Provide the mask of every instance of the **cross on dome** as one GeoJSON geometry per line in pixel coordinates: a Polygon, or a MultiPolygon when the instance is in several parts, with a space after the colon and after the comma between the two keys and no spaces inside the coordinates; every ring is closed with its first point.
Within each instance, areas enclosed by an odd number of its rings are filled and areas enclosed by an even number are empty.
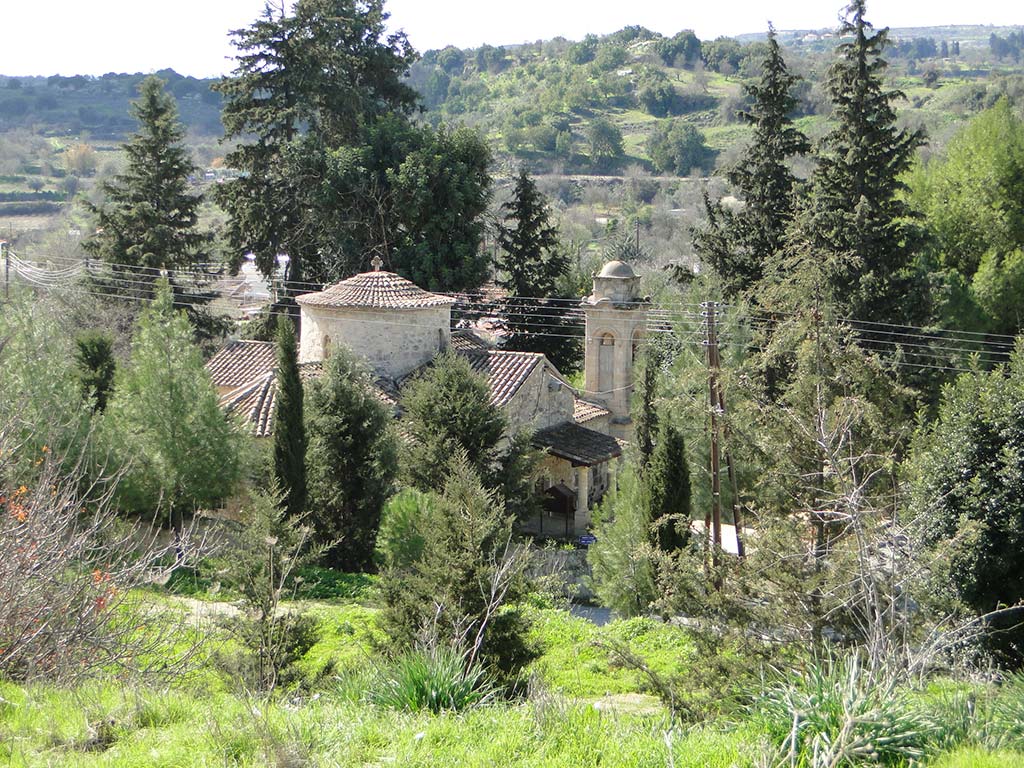
{"type": "Polygon", "coordinates": [[[371,261],[371,265],[376,273],[380,271],[383,265],[383,261],[379,255],[375,255],[371,261]]]}

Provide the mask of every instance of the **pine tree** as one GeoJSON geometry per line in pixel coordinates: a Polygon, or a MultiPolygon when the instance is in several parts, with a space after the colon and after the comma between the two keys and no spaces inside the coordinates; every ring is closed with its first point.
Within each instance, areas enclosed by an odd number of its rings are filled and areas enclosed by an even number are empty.
{"type": "Polygon", "coordinates": [[[219,406],[219,398],[204,365],[202,354],[193,341],[191,328],[185,313],[175,310],[170,286],[163,277],[156,283],[156,296],[138,320],[129,361],[118,369],[114,390],[104,415],[103,427],[112,451],[119,454],[126,472],[116,491],[122,508],[139,513],[151,513],[157,509],[168,509],[174,528],[180,531],[185,511],[222,500],[233,491],[241,474],[241,436],[219,406]]]}
{"type": "Polygon", "coordinates": [[[525,583],[524,573],[528,560],[524,550],[511,546],[514,517],[506,508],[502,497],[483,482],[464,450],[457,448],[442,465],[443,479],[439,492],[421,496],[417,512],[410,516],[407,538],[419,544],[410,558],[386,562],[379,584],[383,600],[382,623],[391,641],[400,648],[408,648],[427,640],[476,655],[478,638],[483,659],[493,671],[507,676],[516,672],[535,655],[525,643],[528,623],[520,608],[509,605],[523,596],[525,583]]]}
{"type": "Polygon", "coordinates": [[[689,537],[689,529],[691,510],[691,482],[683,435],[671,422],[665,421],[660,427],[658,441],[653,450],[643,481],[655,545],[664,552],[673,552],[685,546],[689,537]]]}
{"type": "Polygon", "coordinates": [[[578,367],[580,346],[572,331],[574,326],[566,315],[573,303],[556,295],[556,286],[569,270],[568,256],[560,246],[557,229],[552,223],[546,199],[526,172],[521,171],[515,185],[511,199],[502,205],[503,219],[499,224],[498,237],[500,252],[494,260],[499,273],[496,282],[510,294],[503,307],[509,334],[508,347],[520,351],[534,351],[546,354],[558,368],[566,370],[578,367]]]}
{"type": "Polygon", "coordinates": [[[872,25],[865,20],[865,0],[854,0],[846,10],[847,17],[838,32],[854,39],[840,45],[826,85],[833,104],[833,127],[818,149],[818,165],[811,179],[807,208],[806,240],[816,258],[826,264],[828,296],[842,315],[892,323],[914,319],[910,313],[925,303],[903,301],[910,287],[910,267],[916,245],[917,229],[907,221],[912,212],[901,195],[905,187],[901,179],[925,137],[921,130],[898,129],[893,103],[903,94],[884,89],[883,77],[887,64],[882,55],[887,42],[888,29],[871,34],[872,25]]]}
{"type": "Polygon", "coordinates": [[[287,513],[296,520],[304,511],[307,493],[305,457],[306,451],[306,439],[303,406],[303,388],[298,365],[294,324],[286,317],[282,316],[278,319],[276,339],[277,343],[277,388],[273,430],[274,452],[274,471],[287,513]]]}
{"type": "Polygon", "coordinates": [[[652,604],[657,598],[655,553],[651,545],[651,521],[644,486],[634,467],[628,466],[619,478],[616,486],[603,500],[594,514],[594,529],[597,540],[587,551],[587,561],[592,570],[595,593],[601,604],[624,616],[636,616],[648,614],[652,604]]]}
{"type": "Polygon", "coordinates": [[[125,271],[125,281],[115,280],[113,287],[121,293],[151,294],[150,283],[138,287],[138,267],[149,269],[155,281],[159,269],[187,268],[202,258],[210,237],[196,229],[201,196],[190,193],[188,177],[196,171],[183,144],[185,132],[179,120],[174,98],[164,91],[165,82],[151,75],[140,84],[140,99],[132,104],[132,112],[139,122],[139,129],[123,147],[127,157],[127,168],[101,187],[105,200],[101,205],[89,207],[96,216],[97,232],[83,243],[84,250],[113,265],[115,273],[125,271]]]}
{"type": "Polygon", "coordinates": [[[390,414],[373,393],[370,379],[347,350],[338,347],[325,364],[324,376],[311,385],[305,414],[307,439],[306,462],[309,518],[319,542],[328,546],[325,560],[329,565],[348,571],[370,571],[383,506],[392,491],[397,465],[395,441],[392,431],[390,414]]]}
{"type": "Polygon", "coordinates": [[[436,359],[430,367],[406,386],[403,392],[404,424],[410,438],[404,458],[404,471],[410,484],[423,491],[441,491],[447,476],[447,461],[457,449],[465,451],[474,469],[490,487],[494,487],[495,470],[500,454],[497,447],[507,426],[506,418],[490,401],[490,393],[486,380],[474,372],[466,360],[453,354],[446,354],[436,359]]]}
{"type": "Polygon", "coordinates": [[[516,180],[511,199],[502,205],[503,218],[498,227],[498,241],[501,251],[494,261],[499,273],[495,282],[514,296],[521,297],[548,298],[553,294],[558,280],[565,274],[569,266],[568,258],[560,248],[557,228],[551,222],[547,200],[527,173],[522,170],[516,180]]]}
{"type": "Polygon", "coordinates": [[[538,501],[533,489],[538,454],[530,447],[529,433],[518,433],[506,436],[508,424],[504,414],[491,401],[491,394],[486,380],[473,371],[467,360],[453,354],[446,354],[436,359],[428,369],[403,388],[404,426],[409,438],[403,450],[403,472],[408,483],[421,491],[441,491],[448,475],[448,460],[457,451],[464,451],[474,470],[488,489],[503,495],[508,511],[518,519],[524,519],[536,511],[538,501]]]}
{"type": "Polygon", "coordinates": [[[708,223],[694,232],[694,246],[698,253],[721,277],[726,296],[745,293],[762,279],[766,263],[784,246],[786,231],[793,219],[795,178],[786,163],[790,158],[806,153],[810,148],[808,140],[793,124],[790,117],[798,103],[791,90],[800,79],[788,70],[773,28],[769,26],[767,50],[760,82],[743,86],[752,103],[751,111],[738,113],[741,119],[753,126],[753,135],[744,155],[726,174],[729,183],[743,202],[743,208],[737,213],[704,197],[708,223]]]}

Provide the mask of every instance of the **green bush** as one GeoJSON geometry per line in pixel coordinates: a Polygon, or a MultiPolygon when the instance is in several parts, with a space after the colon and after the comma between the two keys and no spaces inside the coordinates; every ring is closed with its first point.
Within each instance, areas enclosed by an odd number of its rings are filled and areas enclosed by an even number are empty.
{"type": "Polygon", "coordinates": [[[938,729],[933,721],[894,687],[874,684],[855,655],[841,660],[814,664],[796,678],[768,686],[754,714],[777,749],[780,764],[807,766],[843,766],[869,762],[884,765],[904,765],[922,760],[934,747],[938,729]]]}
{"type": "Polygon", "coordinates": [[[466,665],[466,655],[450,648],[441,646],[428,649],[415,649],[397,657],[380,671],[368,694],[369,701],[382,706],[415,712],[426,710],[435,713],[446,711],[463,711],[491,700],[496,690],[480,664],[466,665]]]}

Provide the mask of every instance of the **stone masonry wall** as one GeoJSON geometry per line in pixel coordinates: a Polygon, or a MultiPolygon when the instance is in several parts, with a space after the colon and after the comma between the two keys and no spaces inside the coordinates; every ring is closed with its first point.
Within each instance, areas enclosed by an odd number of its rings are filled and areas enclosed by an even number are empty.
{"type": "Polygon", "coordinates": [[[513,432],[526,428],[538,430],[573,420],[574,396],[571,390],[549,372],[547,366],[538,366],[504,409],[513,432]]]}
{"type": "Polygon", "coordinates": [[[299,362],[310,362],[324,359],[325,338],[329,345],[345,344],[357,355],[366,360],[373,371],[379,375],[398,378],[429,362],[438,352],[448,347],[450,342],[450,310],[448,306],[402,310],[374,310],[313,307],[302,306],[301,311],[301,336],[299,352],[299,362]]]}

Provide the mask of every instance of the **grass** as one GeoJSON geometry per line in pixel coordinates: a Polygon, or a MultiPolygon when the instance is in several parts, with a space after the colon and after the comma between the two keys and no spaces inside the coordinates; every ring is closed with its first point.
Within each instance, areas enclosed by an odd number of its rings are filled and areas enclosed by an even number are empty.
{"type": "Polygon", "coordinates": [[[219,766],[310,765],[355,766],[385,763],[407,766],[612,766],[667,765],[670,751],[678,767],[750,765],[754,753],[747,733],[702,729],[672,734],[665,719],[606,714],[584,705],[573,705],[551,712],[534,703],[480,707],[464,714],[415,714],[327,699],[274,705],[222,695],[189,699],[187,694],[171,691],[144,693],[110,684],[69,692],[35,687],[24,689],[2,686],[0,692],[7,701],[0,715],[0,759],[12,766],[219,766]],[[108,739],[96,743],[93,735],[102,722],[108,722],[108,739]]]}
{"type": "MultiPolygon", "coordinates": [[[[71,689],[0,682],[0,765],[21,767],[168,766],[509,766],[513,768],[664,765],[720,768],[761,766],[781,727],[760,716],[742,716],[685,727],[672,723],[666,711],[645,693],[644,679],[622,666],[601,642],[624,643],[663,675],[685,675],[701,662],[686,630],[647,619],[622,620],[600,628],[557,609],[530,607],[533,637],[543,653],[529,669],[535,681],[529,697],[518,701],[478,700],[463,712],[439,711],[450,707],[413,706],[372,696],[379,669],[398,679],[401,668],[389,669],[377,648],[386,640],[373,607],[341,600],[301,601],[291,606],[318,618],[320,638],[299,663],[307,685],[268,699],[248,696],[209,663],[200,673],[170,686],[131,684],[113,677],[71,689]]],[[[951,768],[1022,765],[1024,760],[1021,720],[1024,680],[1012,678],[1000,688],[940,681],[906,698],[905,705],[945,726],[950,738],[931,742],[929,765],[951,768]],[[964,704],[977,700],[977,717],[964,704]]],[[[844,695],[843,676],[802,686],[800,694],[822,699],[822,730],[828,730],[829,696],[834,702],[844,695]]],[[[233,653],[230,641],[221,641],[220,653],[233,653]]],[[[872,711],[884,710],[888,703],[871,702],[872,711]]],[[[178,599],[165,597],[169,609],[178,599]]],[[[420,688],[429,695],[437,685],[420,688]]]]}
{"type": "Polygon", "coordinates": [[[684,630],[647,619],[632,619],[615,622],[605,627],[598,627],[585,620],[573,617],[562,611],[546,609],[531,611],[530,616],[533,621],[532,639],[542,649],[542,656],[531,665],[531,670],[547,686],[563,695],[583,700],[592,701],[609,694],[647,693],[645,682],[637,672],[622,667],[608,650],[599,645],[600,641],[623,641],[635,652],[641,654],[655,671],[667,675],[684,673],[693,653],[693,648],[684,630]]]}

